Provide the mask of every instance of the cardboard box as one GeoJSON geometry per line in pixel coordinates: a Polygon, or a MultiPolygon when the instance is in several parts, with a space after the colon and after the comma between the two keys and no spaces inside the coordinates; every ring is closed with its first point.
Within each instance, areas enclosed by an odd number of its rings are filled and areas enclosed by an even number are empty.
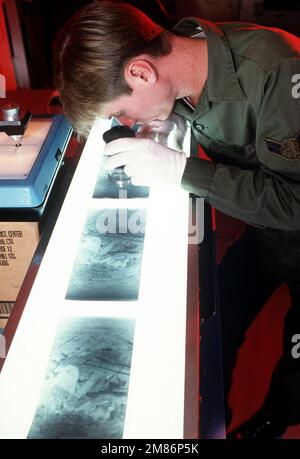
{"type": "Polygon", "coordinates": [[[19,291],[39,241],[39,237],[38,222],[0,222],[0,319],[6,321],[10,313],[19,291]]]}

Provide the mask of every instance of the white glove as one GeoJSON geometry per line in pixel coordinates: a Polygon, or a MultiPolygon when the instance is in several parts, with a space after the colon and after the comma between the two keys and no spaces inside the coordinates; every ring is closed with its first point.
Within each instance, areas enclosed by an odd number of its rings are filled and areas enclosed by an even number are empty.
{"type": "Polygon", "coordinates": [[[104,149],[104,153],[107,157],[104,164],[105,170],[110,170],[120,166],[125,166],[124,170],[127,175],[131,177],[131,183],[134,185],[146,186],[159,185],[180,185],[186,162],[186,156],[184,152],[180,152],[169,148],[161,144],[149,139],[121,138],[107,144],[104,149]]]}
{"type": "Polygon", "coordinates": [[[146,124],[141,125],[138,129],[136,135],[137,138],[147,138],[151,139],[168,146],[177,150],[182,150],[184,138],[187,130],[187,124],[185,120],[180,116],[173,113],[165,120],[155,120],[150,122],[146,124]]]}

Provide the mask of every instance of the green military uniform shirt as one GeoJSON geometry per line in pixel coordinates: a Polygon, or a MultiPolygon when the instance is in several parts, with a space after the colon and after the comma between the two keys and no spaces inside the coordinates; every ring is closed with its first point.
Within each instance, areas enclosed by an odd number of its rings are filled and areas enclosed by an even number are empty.
{"type": "Polygon", "coordinates": [[[194,111],[190,111],[181,101],[176,102],[173,111],[189,119],[193,133],[206,152],[213,162],[193,157],[188,159],[182,180],[182,187],[207,200],[213,206],[227,214],[253,225],[289,230],[300,230],[300,39],[286,32],[254,25],[241,23],[223,23],[215,24],[201,19],[189,18],[183,20],[175,27],[174,32],[179,35],[191,36],[191,31],[200,25],[208,41],[208,79],[200,99],[194,111]]]}

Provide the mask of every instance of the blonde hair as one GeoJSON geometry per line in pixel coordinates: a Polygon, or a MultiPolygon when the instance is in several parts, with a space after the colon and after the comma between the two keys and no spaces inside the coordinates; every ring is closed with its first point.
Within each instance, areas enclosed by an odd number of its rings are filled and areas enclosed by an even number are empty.
{"type": "Polygon", "coordinates": [[[136,8],[128,4],[109,1],[103,1],[87,5],[71,18],[58,34],[54,43],[54,81],[59,92],[64,112],[79,137],[87,137],[91,126],[96,116],[102,116],[102,106],[124,94],[129,94],[133,91],[127,84],[124,77],[124,68],[127,62],[134,57],[143,54],[157,57],[164,56],[170,53],[172,49],[171,40],[171,33],[165,30],[136,8]]]}

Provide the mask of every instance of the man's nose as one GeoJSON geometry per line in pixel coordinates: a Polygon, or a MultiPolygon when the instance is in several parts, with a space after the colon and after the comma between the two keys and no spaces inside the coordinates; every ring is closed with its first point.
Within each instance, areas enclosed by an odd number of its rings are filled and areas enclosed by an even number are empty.
{"type": "Polygon", "coordinates": [[[118,120],[120,124],[128,126],[130,128],[132,128],[136,121],[136,120],[123,116],[118,116],[117,119],[118,120]]]}

